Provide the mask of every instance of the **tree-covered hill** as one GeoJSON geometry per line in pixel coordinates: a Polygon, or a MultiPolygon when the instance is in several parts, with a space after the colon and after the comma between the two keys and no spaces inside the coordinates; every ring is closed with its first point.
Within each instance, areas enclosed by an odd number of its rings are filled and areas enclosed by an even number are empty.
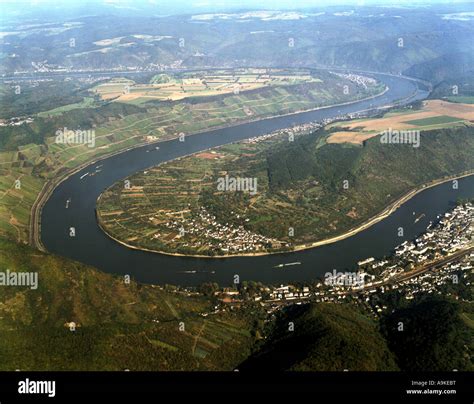
{"type": "Polygon", "coordinates": [[[230,216],[228,212],[233,211],[250,219],[244,226],[257,233],[294,243],[316,241],[345,231],[363,222],[409,191],[437,179],[474,169],[474,126],[462,126],[455,128],[429,130],[421,132],[419,148],[409,144],[382,144],[379,136],[366,140],[362,146],[343,144],[320,144],[324,133],[298,138],[293,142],[284,141],[253,158],[242,158],[226,168],[228,172],[238,173],[243,177],[258,177],[259,191],[256,200],[249,201],[249,197],[235,193],[227,193],[216,196],[211,190],[202,192],[201,203],[221,221],[230,216]],[[295,228],[295,237],[286,237],[289,227],[295,228]]]}
{"type": "Polygon", "coordinates": [[[349,306],[329,303],[323,303],[291,308],[282,315],[274,332],[264,346],[255,354],[240,366],[241,370],[252,369],[279,371],[285,370],[308,371],[331,371],[356,370],[374,371],[397,370],[397,366],[393,355],[389,350],[385,341],[379,332],[375,323],[349,306]]]}
{"type": "Polygon", "coordinates": [[[470,370],[474,369],[474,358],[472,352],[474,336],[474,330],[467,325],[461,317],[460,305],[455,303],[438,298],[430,298],[405,308],[400,308],[382,320],[382,331],[388,343],[389,348],[393,351],[397,358],[397,362],[402,370],[413,371],[422,371],[426,370],[437,371],[470,370]]]}

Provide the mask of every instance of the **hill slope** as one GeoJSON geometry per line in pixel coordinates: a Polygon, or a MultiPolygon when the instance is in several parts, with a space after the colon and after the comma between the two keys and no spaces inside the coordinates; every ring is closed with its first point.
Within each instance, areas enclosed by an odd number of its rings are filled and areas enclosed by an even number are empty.
{"type": "Polygon", "coordinates": [[[397,369],[393,355],[389,350],[386,343],[373,322],[348,306],[335,304],[327,304],[321,303],[290,310],[280,319],[279,324],[269,341],[261,350],[241,365],[239,369],[262,369],[275,371],[286,370],[313,371],[330,371],[357,370],[374,371],[393,370],[397,369]],[[289,331],[292,322],[294,326],[294,331],[289,331]]]}
{"type": "Polygon", "coordinates": [[[247,357],[254,339],[251,335],[252,328],[243,312],[238,314],[222,313],[202,317],[200,313],[208,313],[213,310],[210,300],[200,295],[191,296],[172,287],[156,287],[137,284],[132,280],[129,285],[121,278],[105,274],[85,265],[55,256],[41,253],[35,250],[0,239],[0,272],[38,272],[38,288],[35,290],[25,286],[0,286],[0,370],[124,370],[230,370],[247,357]],[[71,331],[71,322],[75,322],[75,331],[71,331]]]}
{"type": "Polygon", "coordinates": [[[397,310],[382,321],[382,331],[388,342],[390,349],[396,354],[398,363],[402,370],[421,371],[429,369],[433,371],[472,370],[474,366],[474,360],[471,352],[474,333],[473,328],[468,326],[462,319],[459,305],[439,298],[432,298],[397,310]]]}

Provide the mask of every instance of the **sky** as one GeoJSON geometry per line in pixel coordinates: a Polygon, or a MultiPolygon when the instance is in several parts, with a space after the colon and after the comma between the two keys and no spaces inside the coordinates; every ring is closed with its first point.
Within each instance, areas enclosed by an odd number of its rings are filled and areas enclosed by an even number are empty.
{"type": "Polygon", "coordinates": [[[270,10],[274,9],[283,10],[314,8],[330,6],[384,6],[407,7],[436,5],[443,4],[458,5],[464,3],[474,4],[474,0],[0,0],[0,24],[2,19],[6,20],[9,16],[32,15],[36,13],[45,13],[42,17],[46,17],[47,13],[67,15],[71,17],[75,15],[107,14],[112,13],[126,15],[151,15],[194,14],[216,12],[231,12],[237,10],[270,10]]]}
{"type": "Polygon", "coordinates": [[[28,5],[32,7],[44,5],[68,7],[69,6],[77,6],[86,4],[107,5],[113,7],[140,8],[153,6],[167,8],[180,8],[191,7],[192,9],[225,8],[251,8],[272,9],[270,8],[282,9],[320,7],[339,5],[404,5],[408,6],[414,4],[442,4],[465,3],[473,3],[474,0],[176,0],[172,1],[168,0],[58,0],[0,0],[0,4],[11,6],[16,5],[17,7],[28,5]]]}

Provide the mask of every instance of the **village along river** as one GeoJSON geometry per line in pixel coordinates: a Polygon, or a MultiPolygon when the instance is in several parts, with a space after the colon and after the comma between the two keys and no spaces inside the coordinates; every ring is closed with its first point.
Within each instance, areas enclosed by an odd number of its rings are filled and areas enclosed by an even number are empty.
{"type": "Polygon", "coordinates": [[[286,116],[271,118],[227,128],[214,130],[186,137],[184,143],[175,140],[159,143],[159,150],[155,150],[155,145],[147,145],[118,154],[91,165],[72,175],[58,186],[43,207],[41,214],[41,239],[48,251],[94,266],[103,271],[121,275],[128,274],[139,282],[161,284],[165,283],[190,286],[210,281],[225,285],[232,284],[235,274],[239,275],[240,281],[253,280],[268,283],[282,283],[290,281],[306,281],[322,277],[326,271],[352,269],[357,262],[369,257],[381,257],[391,253],[396,245],[423,232],[430,220],[436,220],[436,216],[448,210],[459,197],[474,197],[474,177],[460,178],[458,190],[453,190],[451,183],[442,184],[419,193],[385,219],[365,230],[347,239],[312,249],[290,253],[251,257],[240,257],[213,259],[207,258],[178,257],[130,249],[112,240],[102,232],[97,223],[95,214],[96,200],[103,191],[117,181],[155,165],[188,154],[227,143],[260,135],[291,126],[390,104],[414,94],[409,101],[426,98],[427,92],[419,89],[415,82],[402,77],[373,74],[389,87],[389,91],[379,97],[342,106],[338,106],[286,116]],[[100,172],[93,176],[83,176],[89,172],[94,172],[97,165],[102,165],[100,172]],[[404,238],[398,237],[397,230],[401,225],[404,229],[404,238]],[[75,228],[76,237],[69,237],[70,226],[75,228]],[[302,264],[279,267],[277,265],[295,262],[302,264]],[[415,219],[421,215],[425,215],[415,223],[415,219]]]}

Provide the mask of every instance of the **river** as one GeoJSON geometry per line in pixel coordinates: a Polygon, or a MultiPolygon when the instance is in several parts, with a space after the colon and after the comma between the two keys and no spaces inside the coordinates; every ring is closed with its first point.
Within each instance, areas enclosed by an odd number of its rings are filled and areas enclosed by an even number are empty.
{"type": "MultiPolygon", "coordinates": [[[[474,176],[459,180],[459,187],[456,191],[447,183],[428,189],[418,194],[401,207],[392,215],[371,227],[347,239],[305,251],[256,257],[237,257],[218,259],[183,257],[177,257],[129,249],[112,240],[103,233],[97,223],[95,215],[96,200],[103,191],[117,181],[154,165],[191,153],[227,143],[271,132],[285,127],[385,105],[407,97],[417,88],[416,83],[405,78],[379,74],[376,77],[386,83],[390,89],[385,94],[374,99],[286,116],[267,119],[189,136],[182,142],[175,140],[160,143],[157,151],[154,145],[143,146],[105,159],[81,170],[62,182],[54,191],[41,211],[41,238],[45,247],[51,252],[92,265],[105,272],[122,275],[128,274],[136,280],[145,283],[191,286],[210,281],[217,282],[222,285],[231,285],[235,275],[239,275],[240,281],[253,280],[268,283],[283,283],[291,281],[307,281],[322,277],[327,270],[353,268],[357,261],[370,257],[381,257],[390,253],[394,247],[407,239],[411,239],[424,230],[430,221],[450,208],[458,197],[474,197],[474,176]],[[101,172],[94,176],[82,176],[88,172],[95,171],[96,165],[102,165],[101,172]],[[275,268],[280,263],[302,262],[298,265],[275,268]],[[405,227],[404,238],[398,237],[397,230],[399,226],[405,227]],[[75,227],[76,237],[69,237],[69,227],[75,227]],[[423,213],[423,217],[415,224],[415,219],[423,213]],[[68,198],[71,202],[66,206],[68,198]]],[[[427,92],[419,89],[410,100],[426,98],[427,92]]]]}

